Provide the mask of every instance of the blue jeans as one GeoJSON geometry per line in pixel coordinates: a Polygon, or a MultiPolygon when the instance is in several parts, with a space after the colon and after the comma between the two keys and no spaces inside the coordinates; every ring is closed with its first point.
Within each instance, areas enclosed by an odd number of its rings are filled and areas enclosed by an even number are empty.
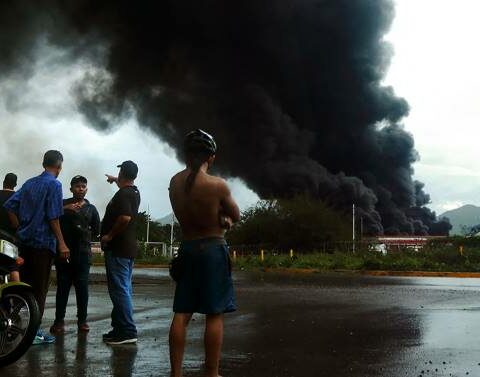
{"type": "Polygon", "coordinates": [[[89,285],[90,257],[89,253],[80,251],[74,251],[71,255],[70,264],[57,258],[55,262],[57,278],[56,307],[55,323],[63,321],[65,316],[71,286],[74,285],[76,294],[77,312],[78,325],[85,323],[87,319],[87,311],[89,295],[88,283],[89,285]]]}
{"type": "Polygon", "coordinates": [[[115,333],[126,336],[137,337],[137,331],[133,317],[132,292],[132,287],[133,259],[117,257],[113,256],[112,251],[105,251],[105,262],[107,277],[109,295],[113,304],[113,309],[111,315],[112,322],[111,324],[115,333]]]}

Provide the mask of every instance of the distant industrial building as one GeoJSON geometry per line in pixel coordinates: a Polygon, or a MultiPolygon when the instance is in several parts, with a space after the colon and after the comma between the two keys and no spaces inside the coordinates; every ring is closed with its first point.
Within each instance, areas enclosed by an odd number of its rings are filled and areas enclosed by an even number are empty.
{"type": "Polygon", "coordinates": [[[370,244],[372,249],[383,252],[392,251],[398,250],[406,248],[416,250],[421,250],[429,241],[434,240],[438,240],[445,239],[448,237],[440,236],[383,236],[368,240],[369,244],[370,244]]]}

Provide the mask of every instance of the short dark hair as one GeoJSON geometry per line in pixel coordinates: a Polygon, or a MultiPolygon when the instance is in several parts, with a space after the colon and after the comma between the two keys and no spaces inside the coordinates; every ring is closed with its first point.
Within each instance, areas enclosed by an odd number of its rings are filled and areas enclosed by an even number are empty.
{"type": "Polygon", "coordinates": [[[7,173],[5,177],[3,183],[3,187],[5,188],[9,188],[13,189],[17,184],[17,175],[13,173],[7,173]]]}
{"type": "Polygon", "coordinates": [[[59,167],[62,163],[63,161],[63,157],[62,153],[56,150],[50,150],[45,153],[43,160],[43,167],[45,168],[50,167],[55,168],[59,167]]]}
{"type": "Polygon", "coordinates": [[[88,183],[87,179],[83,176],[79,175],[77,175],[71,179],[70,186],[72,187],[77,184],[80,183],[88,184],[88,183]]]}

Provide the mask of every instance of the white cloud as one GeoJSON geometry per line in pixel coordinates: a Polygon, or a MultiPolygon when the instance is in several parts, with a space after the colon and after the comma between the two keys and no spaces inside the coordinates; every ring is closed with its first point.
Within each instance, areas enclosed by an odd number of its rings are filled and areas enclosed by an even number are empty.
{"type": "Polygon", "coordinates": [[[395,54],[386,82],[394,87],[396,92],[407,99],[411,106],[410,116],[404,120],[406,128],[414,134],[417,149],[421,156],[421,161],[415,165],[416,178],[426,183],[426,190],[431,193],[434,209],[440,212],[451,203],[466,203],[479,204],[478,189],[480,182],[480,158],[478,146],[480,137],[478,126],[480,119],[480,77],[477,73],[480,62],[480,53],[477,47],[480,30],[478,19],[480,4],[477,0],[396,0],[396,16],[392,29],[387,38],[394,46],[395,54]]]}

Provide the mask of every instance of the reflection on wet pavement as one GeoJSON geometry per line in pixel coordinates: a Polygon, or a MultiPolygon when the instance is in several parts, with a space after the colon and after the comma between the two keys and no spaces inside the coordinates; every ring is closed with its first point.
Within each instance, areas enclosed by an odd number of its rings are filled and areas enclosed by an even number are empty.
{"type": "MultiPolygon", "coordinates": [[[[237,274],[236,279],[240,311],[226,317],[226,327],[222,369],[223,375],[232,377],[281,376],[351,376],[356,377],[385,376],[480,376],[480,346],[477,340],[480,332],[480,279],[366,277],[343,274],[286,275],[282,274],[237,274]]],[[[139,344],[110,347],[102,344],[101,335],[110,329],[110,316],[111,304],[104,284],[91,285],[90,318],[91,333],[77,334],[75,323],[75,299],[72,291],[68,311],[68,332],[53,345],[32,347],[16,364],[0,370],[0,377],[86,376],[168,376],[168,330],[171,313],[173,286],[164,270],[137,271],[137,282],[154,281],[154,284],[135,284],[135,315],[139,330],[139,344]]],[[[185,358],[186,376],[201,376],[203,355],[203,316],[196,315],[191,325],[185,358]]],[[[54,316],[54,289],[49,294],[43,327],[48,328],[54,316]]]]}

